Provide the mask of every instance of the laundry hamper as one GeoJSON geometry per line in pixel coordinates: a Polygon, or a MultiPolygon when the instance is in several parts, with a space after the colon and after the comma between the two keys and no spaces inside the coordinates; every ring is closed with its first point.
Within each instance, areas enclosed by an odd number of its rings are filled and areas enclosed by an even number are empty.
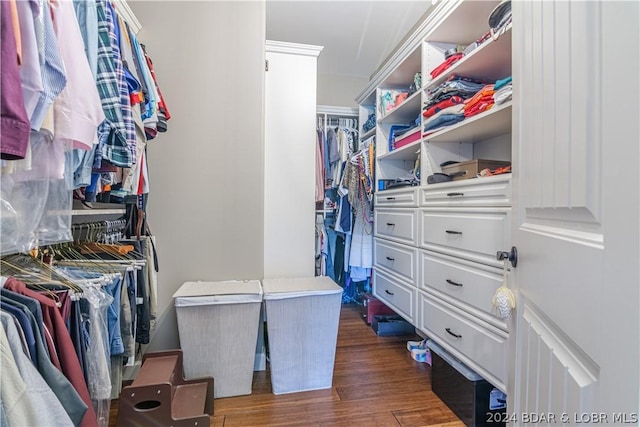
{"type": "Polygon", "coordinates": [[[173,296],[176,310],[179,336],[184,359],[184,374],[187,379],[208,376],[214,377],[214,398],[251,394],[255,355],[258,333],[262,300],[262,290],[259,280],[247,281],[201,282],[185,282],[173,296]]]}
{"type": "Polygon", "coordinates": [[[274,394],[280,394],[330,388],[332,383],[341,302],[342,288],[326,276],[306,278],[264,279],[263,285],[272,389],[274,394]]]}

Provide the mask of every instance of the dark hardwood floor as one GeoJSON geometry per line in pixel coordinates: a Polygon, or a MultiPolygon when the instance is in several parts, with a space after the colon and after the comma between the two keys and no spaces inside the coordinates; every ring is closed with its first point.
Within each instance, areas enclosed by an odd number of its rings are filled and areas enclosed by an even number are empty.
{"type": "MultiPolygon", "coordinates": [[[[210,426],[221,427],[248,426],[333,426],[342,427],[365,426],[369,427],[388,426],[416,427],[420,426],[465,427],[458,418],[431,390],[431,367],[426,364],[415,362],[406,348],[406,341],[418,337],[378,337],[360,317],[359,307],[353,306],[343,306],[341,312],[332,389],[277,395],[272,394],[268,370],[254,373],[253,391],[252,395],[215,399],[213,415],[210,426]]],[[[109,427],[115,426],[117,411],[117,400],[112,402],[109,427]]]]}

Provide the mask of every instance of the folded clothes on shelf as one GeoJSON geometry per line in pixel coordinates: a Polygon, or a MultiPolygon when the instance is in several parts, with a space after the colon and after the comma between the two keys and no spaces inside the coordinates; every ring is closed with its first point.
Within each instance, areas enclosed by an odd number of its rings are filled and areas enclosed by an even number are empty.
{"type": "Polygon", "coordinates": [[[496,105],[502,104],[512,99],[512,77],[510,76],[506,78],[496,81],[494,86],[495,92],[493,95],[494,101],[496,105]]]}
{"type": "Polygon", "coordinates": [[[459,76],[452,75],[449,79],[430,91],[427,95],[426,107],[427,110],[439,103],[454,96],[458,96],[464,99],[470,98],[490,82],[486,82],[459,76]]]}
{"type": "Polygon", "coordinates": [[[464,99],[461,97],[455,95],[451,97],[437,103],[429,108],[425,108],[422,114],[426,119],[433,116],[437,113],[447,108],[464,102],[464,99]]]}
{"type": "Polygon", "coordinates": [[[480,90],[472,97],[466,100],[464,104],[464,113],[465,117],[468,117],[476,115],[489,109],[494,105],[494,100],[493,96],[495,92],[493,84],[489,84],[484,87],[480,90]]]}
{"type": "Polygon", "coordinates": [[[461,59],[465,54],[461,52],[453,54],[446,59],[439,65],[430,72],[431,77],[435,79],[436,77],[440,75],[461,59]]]}
{"type": "Polygon", "coordinates": [[[423,129],[424,133],[430,134],[457,123],[461,122],[465,118],[465,114],[443,114],[435,120],[430,123],[423,129]]]}
{"type": "Polygon", "coordinates": [[[464,112],[464,104],[455,104],[448,107],[444,108],[440,110],[436,113],[428,118],[425,119],[423,124],[425,128],[430,125],[433,121],[437,120],[440,116],[450,114],[459,114],[464,112]]]}

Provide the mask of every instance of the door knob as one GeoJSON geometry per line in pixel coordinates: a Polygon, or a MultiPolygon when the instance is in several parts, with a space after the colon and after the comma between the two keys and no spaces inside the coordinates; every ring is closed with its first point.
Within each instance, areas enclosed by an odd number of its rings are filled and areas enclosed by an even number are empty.
{"type": "Polygon", "coordinates": [[[517,266],[518,256],[517,249],[514,245],[509,252],[503,251],[498,251],[496,255],[497,260],[501,261],[505,259],[508,259],[511,263],[514,268],[517,266]]]}

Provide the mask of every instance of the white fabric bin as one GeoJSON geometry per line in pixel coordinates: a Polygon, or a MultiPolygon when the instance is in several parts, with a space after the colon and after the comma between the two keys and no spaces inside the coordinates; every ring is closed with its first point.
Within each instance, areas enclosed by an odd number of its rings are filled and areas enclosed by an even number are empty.
{"type": "Polygon", "coordinates": [[[343,289],[326,276],[307,278],[263,279],[263,286],[272,388],[273,394],[280,394],[330,388],[332,384],[336,345],[341,304],[341,296],[343,289]]]}
{"type": "Polygon", "coordinates": [[[214,398],[251,394],[256,346],[258,335],[262,297],[262,290],[259,280],[246,281],[202,282],[185,282],[173,296],[176,310],[180,344],[183,351],[184,372],[187,379],[209,376],[214,377],[214,398]]]}

